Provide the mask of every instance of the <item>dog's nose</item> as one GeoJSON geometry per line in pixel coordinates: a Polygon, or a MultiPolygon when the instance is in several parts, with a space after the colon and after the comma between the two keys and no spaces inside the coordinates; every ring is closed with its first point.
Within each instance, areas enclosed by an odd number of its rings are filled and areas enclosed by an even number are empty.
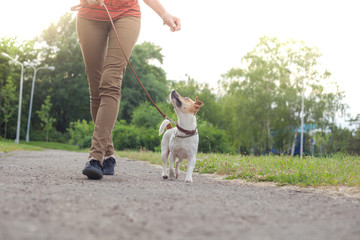
{"type": "Polygon", "coordinates": [[[180,94],[176,93],[178,92],[174,90],[171,92],[171,96],[172,95],[178,96],[180,94]]]}

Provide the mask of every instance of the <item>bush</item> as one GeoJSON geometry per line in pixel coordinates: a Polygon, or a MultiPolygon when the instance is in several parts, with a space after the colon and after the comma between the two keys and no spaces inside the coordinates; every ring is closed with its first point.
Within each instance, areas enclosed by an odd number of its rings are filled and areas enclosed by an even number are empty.
{"type": "Polygon", "coordinates": [[[146,127],[137,127],[133,125],[127,124],[124,120],[120,120],[122,121],[116,123],[113,133],[113,137],[114,147],[118,150],[133,149],[138,150],[142,148],[145,148],[149,150],[155,150],[155,147],[159,146],[160,142],[160,138],[156,129],[146,127]]]}
{"type": "Polygon", "coordinates": [[[198,129],[200,138],[199,141],[199,146],[198,151],[204,153],[213,152],[228,153],[232,151],[232,150],[228,142],[228,139],[225,130],[213,127],[212,125],[205,121],[203,121],[198,123],[198,129]]]}
{"type": "Polygon", "coordinates": [[[78,121],[70,123],[70,126],[67,130],[69,134],[70,137],[69,141],[70,143],[78,146],[81,148],[87,148],[91,147],[91,141],[94,129],[94,125],[93,121],[87,122],[86,120],[82,120],[82,121],[78,120],[78,121]]]}
{"type": "MultiPolygon", "coordinates": [[[[146,149],[152,151],[160,151],[160,144],[162,136],[158,136],[158,125],[156,128],[135,126],[134,124],[127,124],[125,120],[121,120],[116,122],[113,132],[113,138],[114,148],[117,150],[133,150],[146,149]]],[[[232,151],[232,150],[229,144],[225,130],[216,128],[207,122],[203,121],[198,124],[198,129],[200,138],[199,145],[199,152],[213,152],[228,153],[232,151]]],[[[71,122],[68,130],[70,138],[69,142],[82,148],[87,148],[91,147],[91,141],[94,128],[94,124],[92,121],[88,123],[84,120],[75,122],[71,122]]]]}
{"type": "Polygon", "coordinates": [[[155,107],[154,107],[148,102],[144,102],[144,103],[137,107],[134,111],[132,115],[132,119],[131,124],[132,124],[139,127],[148,127],[153,128],[157,126],[163,119],[155,107]]]}
{"type": "MultiPolygon", "coordinates": [[[[69,141],[69,134],[67,133],[62,133],[53,129],[51,129],[48,133],[48,135],[49,141],[53,142],[66,143],[69,141]]],[[[29,137],[30,141],[44,141],[46,138],[46,133],[45,131],[33,128],[31,130],[30,128],[30,133],[29,137]]]]}

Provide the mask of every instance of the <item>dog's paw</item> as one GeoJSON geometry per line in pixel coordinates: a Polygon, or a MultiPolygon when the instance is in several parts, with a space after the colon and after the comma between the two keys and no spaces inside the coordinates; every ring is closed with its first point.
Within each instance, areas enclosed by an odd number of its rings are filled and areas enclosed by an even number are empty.
{"type": "Polygon", "coordinates": [[[168,179],[168,175],[163,175],[163,177],[162,175],[163,179],[168,179]]]}
{"type": "Polygon", "coordinates": [[[186,183],[190,183],[194,181],[190,178],[191,179],[186,179],[185,181],[186,183]]]}
{"type": "Polygon", "coordinates": [[[176,176],[175,175],[175,171],[172,169],[170,169],[169,174],[170,179],[173,180],[174,180],[176,176]]]}

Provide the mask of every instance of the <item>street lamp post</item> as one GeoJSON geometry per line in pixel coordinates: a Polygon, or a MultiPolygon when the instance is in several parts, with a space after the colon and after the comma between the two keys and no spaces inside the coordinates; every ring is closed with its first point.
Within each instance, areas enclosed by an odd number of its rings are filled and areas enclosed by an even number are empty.
{"type": "Polygon", "coordinates": [[[300,158],[304,157],[303,156],[303,140],[304,124],[304,77],[302,77],[302,95],[301,112],[301,131],[300,148],[300,158]]]}
{"type": "Polygon", "coordinates": [[[32,83],[31,95],[30,100],[29,111],[28,118],[27,129],[26,138],[26,142],[29,142],[29,134],[30,128],[31,116],[32,110],[33,98],[35,83],[37,71],[42,69],[46,69],[54,71],[55,69],[55,67],[54,66],[46,67],[41,67],[37,68],[34,66],[30,64],[25,64],[28,66],[33,68],[34,72],[32,83]]]}
{"type": "Polygon", "coordinates": [[[7,54],[6,53],[2,53],[1,55],[10,59],[16,63],[20,65],[21,65],[21,73],[20,84],[19,101],[18,114],[17,127],[15,143],[18,144],[19,142],[20,134],[21,116],[22,97],[23,86],[23,82],[24,66],[23,64],[11,57],[7,54]]]}
{"type": "MultiPolygon", "coordinates": [[[[301,110],[301,117],[300,115],[301,121],[301,129],[300,146],[300,158],[304,157],[303,156],[303,141],[304,123],[304,101],[305,83],[305,78],[306,77],[302,76],[302,93],[301,110]]],[[[292,74],[292,71],[290,69],[286,68],[287,71],[291,74],[292,74]]]]}

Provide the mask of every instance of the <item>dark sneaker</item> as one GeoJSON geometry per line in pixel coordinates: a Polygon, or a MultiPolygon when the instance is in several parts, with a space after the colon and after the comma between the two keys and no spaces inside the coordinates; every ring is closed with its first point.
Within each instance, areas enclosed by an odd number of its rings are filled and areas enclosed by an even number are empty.
{"type": "Polygon", "coordinates": [[[84,168],[82,173],[88,177],[90,179],[101,179],[103,176],[103,168],[99,161],[93,159],[86,163],[85,168],[84,168]]]}
{"type": "Polygon", "coordinates": [[[110,157],[108,158],[103,161],[103,174],[106,175],[113,175],[114,173],[114,168],[116,164],[116,160],[112,157],[110,157]]]}

